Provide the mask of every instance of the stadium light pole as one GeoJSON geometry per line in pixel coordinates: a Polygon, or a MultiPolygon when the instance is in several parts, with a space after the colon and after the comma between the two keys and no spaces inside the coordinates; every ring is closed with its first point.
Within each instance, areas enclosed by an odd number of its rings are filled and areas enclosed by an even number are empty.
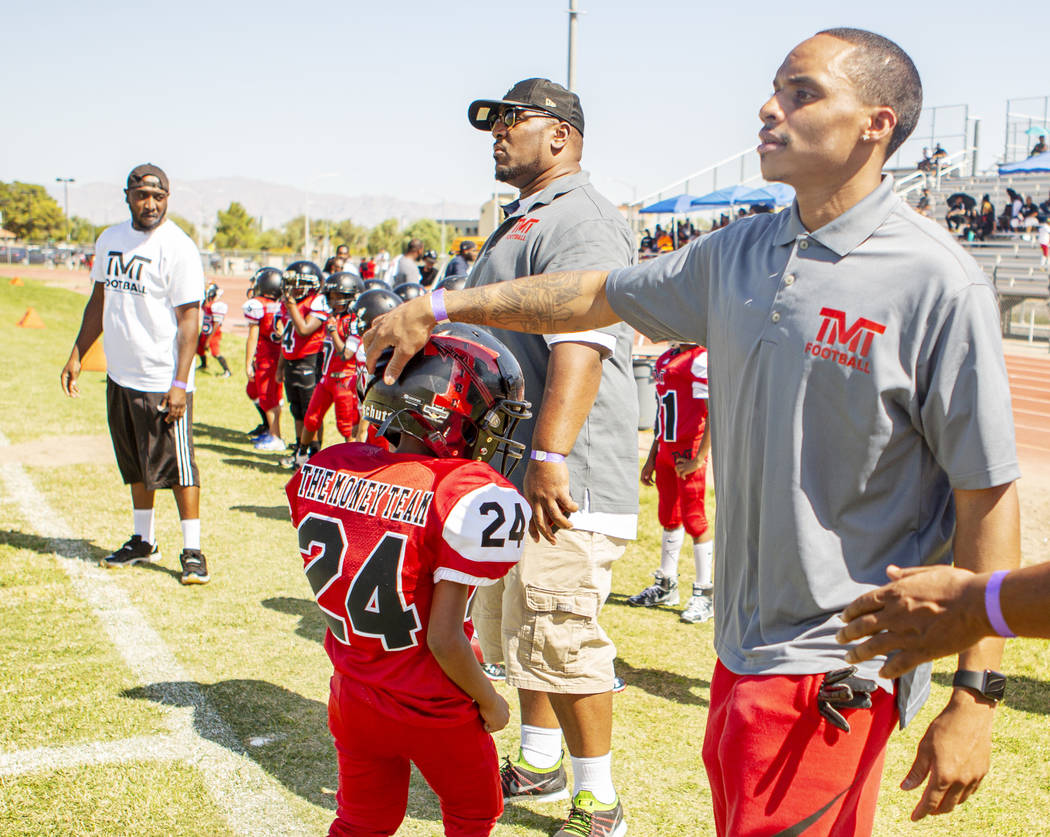
{"type": "Polygon", "coordinates": [[[66,224],[66,242],[69,243],[71,235],[71,222],[69,214],[69,201],[68,192],[69,184],[75,182],[75,178],[69,178],[57,177],[55,181],[63,184],[64,192],[64,204],[66,224]]]}
{"type": "Polygon", "coordinates": [[[570,91],[575,91],[576,87],[576,47],[579,11],[577,0],[569,0],[568,61],[567,86],[570,91]]]}

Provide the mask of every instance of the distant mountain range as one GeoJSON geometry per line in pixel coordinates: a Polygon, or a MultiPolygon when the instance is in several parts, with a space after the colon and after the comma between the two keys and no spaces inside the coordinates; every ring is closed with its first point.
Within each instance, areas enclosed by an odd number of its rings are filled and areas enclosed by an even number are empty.
{"type": "MultiPolygon", "coordinates": [[[[390,196],[376,195],[350,196],[330,193],[310,192],[291,186],[247,178],[232,177],[193,181],[179,181],[174,184],[169,209],[198,226],[213,228],[217,211],[228,207],[231,202],[238,201],[254,216],[261,217],[263,228],[278,227],[309,209],[310,219],[352,220],[356,223],[370,227],[388,218],[397,218],[406,223],[422,218],[469,219],[478,217],[479,207],[461,203],[429,204],[407,201],[390,196]]],[[[123,199],[123,184],[97,183],[71,184],[69,191],[69,211],[71,215],[83,217],[96,224],[113,223],[127,219],[127,209],[123,199]]],[[[49,192],[62,205],[64,198],[61,184],[44,184],[49,192]]]]}

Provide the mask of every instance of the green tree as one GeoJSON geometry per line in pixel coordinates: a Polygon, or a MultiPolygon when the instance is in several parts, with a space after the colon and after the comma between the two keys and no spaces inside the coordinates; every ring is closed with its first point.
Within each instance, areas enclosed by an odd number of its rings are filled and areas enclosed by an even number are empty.
{"type": "Polygon", "coordinates": [[[168,212],[166,217],[177,225],[188,236],[197,244],[202,244],[198,239],[198,232],[196,226],[190,221],[176,213],[168,212]]]}
{"type": "Polygon", "coordinates": [[[238,202],[233,201],[225,211],[220,210],[217,214],[217,226],[214,241],[215,248],[219,250],[250,250],[255,248],[259,232],[257,220],[247,212],[246,208],[238,202]]]}
{"type": "Polygon", "coordinates": [[[350,218],[337,222],[333,222],[330,232],[331,241],[333,248],[343,244],[348,246],[352,255],[363,255],[367,248],[369,232],[369,228],[356,224],[350,218]]]}
{"type": "Polygon", "coordinates": [[[65,238],[66,226],[64,214],[60,206],[46,191],[43,186],[15,181],[11,183],[0,182],[0,210],[3,216],[3,228],[13,233],[21,239],[32,242],[44,242],[50,240],[65,238]]]}
{"type": "Polygon", "coordinates": [[[406,240],[400,231],[397,219],[391,218],[383,221],[371,230],[367,239],[367,247],[370,254],[375,254],[385,249],[392,255],[401,254],[403,243],[406,240]]]}
{"type": "Polygon", "coordinates": [[[71,219],[71,241],[77,244],[93,244],[108,225],[95,225],[87,219],[79,216],[73,216],[71,219]]]}
{"type": "Polygon", "coordinates": [[[454,229],[433,219],[426,218],[415,221],[404,230],[402,245],[412,238],[418,238],[422,241],[425,250],[430,249],[437,251],[441,255],[442,253],[442,230],[444,226],[445,236],[444,242],[446,249],[456,234],[454,229]]]}

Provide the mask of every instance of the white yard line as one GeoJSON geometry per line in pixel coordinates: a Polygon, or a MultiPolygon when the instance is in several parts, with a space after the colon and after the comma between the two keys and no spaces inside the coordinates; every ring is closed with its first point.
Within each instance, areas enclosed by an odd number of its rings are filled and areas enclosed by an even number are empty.
{"type": "MultiPolygon", "coordinates": [[[[201,770],[211,797],[222,810],[231,829],[240,835],[309,834],[309,830],[297,819],[274,780],[248,756],[242,744],[173,655],[161,636],[150,626],[111,572],[94,565],[66,522],[37,489],[20,463],[0,463],[0,479],[5,497],[16,506],[33,532],[46,538],[80,598],[91,608],[112,642],[141,684],[152,687],[161,703],[178,708],[171,710],[172,735],[26,751],[0,756],[0,775],[23,773],[29,764],[64,766],[63,759],[72,759],[75,764],[92,763],[91,748],[95,748],[100,761],[123,761],[136,756],[122,755],[142,742],[137,758],[179,758],[201,770]],[[159,751],[151,745],[162,741],[159,751]]],[[[0,448],[9,444],[0,431],[0,448]]]]}

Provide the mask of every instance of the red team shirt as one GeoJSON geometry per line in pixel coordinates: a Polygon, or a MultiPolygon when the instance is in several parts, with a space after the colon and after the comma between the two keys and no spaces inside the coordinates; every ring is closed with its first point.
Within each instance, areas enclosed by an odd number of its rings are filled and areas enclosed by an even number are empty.
{"type": "MultiPolygon", "coordinates": [[[[303,358],[321,351],[324,338],[324,328],[319,328],[307,337],[300,335],[282,305],[275,321],[275,333],[278,334],[284,358],[291,360],[303,358]]],[[[296,303],[304,319],[312,316],[322,321],[327,319],[327,305],[323,296],[319,294],[313,294],[296,303]]]]}
{"type": "Polygon", "coordinates": [[[701,438],[707,419],[708,380],[707,367],[707,349],[697,346],[683,351],[673,348],[663,353],[656,362],[654,372],[658,409],[656,434],[662,445],[667,444],[680,448],[687,447],[701,438]]]}
{"type": "Polygon", "coordinates": [[[260,297],[255,297],[247,301],[242,308],[245,317],[251,325],[257,325],[260,330],[255,352],[256,363],[260,360],[276,362],[281,353],[281,336],[280,331],[275,325],[275,320],[282,309],[281,302],[260,297]]]}
{"type": "Polygon", "coordinates": [[[350,359],[346,360],[343,356],[335,351],[334,344],[325,332],[322,349],[323,355],[322,376],[326,378],[330,375],[334,376],[352,378],[355,374],[357,366],[357,354],[361,345],[360,338],[352,334],[350,330],[353,319],[352,315],[348,313],[340,316],[337,321],[336,330],[340,338],[346,345],[350,359]]]}
{"type": "Polygon", "coordinates": [[[353,443],[328,447],[313,457],[289,482],[286,489],[308,579],[328,625],[324,644],[335,668],[358,698],[388,717],[417,725],[454,726],[479,717],[474,701],[445,675],[427,646],[426,635],[435,583],[443,578],[473,587],[497,581],[518,561],[530,518],[529,506],[515,488],[487,464],[461,459],[445,459],[390,453],[373,446],[353,443]]]}

